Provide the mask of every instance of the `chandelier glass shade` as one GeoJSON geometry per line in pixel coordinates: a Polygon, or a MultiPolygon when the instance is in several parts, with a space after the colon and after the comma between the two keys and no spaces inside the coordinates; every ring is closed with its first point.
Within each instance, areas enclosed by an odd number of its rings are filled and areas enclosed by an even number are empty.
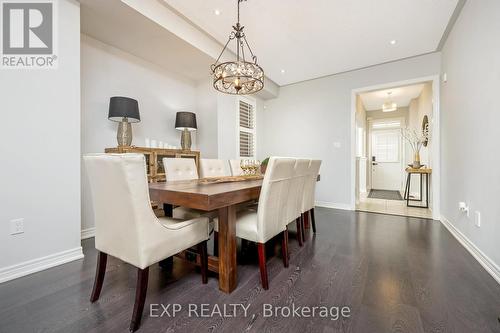
{"type": "Polygon", "coordinates": [[[239,9],[240,3],[247,0],[237,0],[238,14],[238,22],[233,26],[233,30],[230,34],[229,38],[222,51],[216,61],[211,67],[213,79],[213,85],[215,89],[223,93],[239,95],[247,95],[255,93],[263,89],[264,85],[264,72],[257,62],[257,58],[253,53],[248,43],[244,31],[244,26],[240,25],[240,11],[239,9]],[[236,61],[219,62],[227,47],[231,41],[236,41],[236,61]],[[245,50],[250,58],[246,59],[245,50]]]}

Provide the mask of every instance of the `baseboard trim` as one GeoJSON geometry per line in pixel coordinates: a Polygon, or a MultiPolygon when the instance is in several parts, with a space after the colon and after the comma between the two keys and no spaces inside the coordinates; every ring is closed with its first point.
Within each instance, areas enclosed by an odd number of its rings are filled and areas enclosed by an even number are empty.
{"type": "Polygon", "coordinates": [[[494,262],[475,245],[461,232],[447,219],[443,216],[441,216],[441,222],[447,229],[459,242],[479,263],[500,285],[500,267],[494,262]]]}
{"type": "Polygon", "coordinates": [[[0,283],[1,283],[38,272],[44,270],[76,260],[84,258],[82,247],[78,247],[76,248],[60,252],[43,257],[27,261],[0,269],[0,283]]]}
{"type": "Polygon", "coordinates": [[[91,227],[93,228],[82,229],[81,232],[81,240],[90,238],[95,237],[95,227],[91,227]]]}
{"type": "Polygon", "coordinates": [[[337,209],[344,210],[348,210],[352,211],[355,209],[348,204],[338,203],[329,202],[321,201],[316,201],[315,204],[316,206],[321,207],[337,209]]]}

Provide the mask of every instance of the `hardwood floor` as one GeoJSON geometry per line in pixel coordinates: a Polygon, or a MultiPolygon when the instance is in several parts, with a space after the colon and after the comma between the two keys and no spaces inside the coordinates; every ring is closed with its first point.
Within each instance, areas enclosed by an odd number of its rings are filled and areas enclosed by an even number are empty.
{"type": "MultiPolygon", "coordinates": [[[[261,286],[256,247],[249,247],[238,260],[238,288],[229,296],[219,291],[216,277],[210,276],[206,285],[202,284],[200,274],[191,264],[175,259],[172,271],[162,270],[156,265],[151,267],[145,308],[139,332],[394,332],[500,332],[497,317],[500,313],[500,287],[439,222],[425,219],[317,208],[315,216],[318,233],[313,236],[310,228],[306,233],[307,242],[300,248],[294,234],[289,237],[290,260],[288,269],[283,268],[279,239],[267,250],[268,258],[269,290],[264,291],[261,286]],[[265,302],[277,306],[350,306],[351,317],[334,321],[327,318],[264,318],[262,307],[265,302]],[[233,303],[250,305],[247,318],[242,316],[242,310],[237,318],[189,318],[187,307],[188,303],[219,305],[233,303]],[[151,303],[182,304],[184,309],[174,318],[160,318],[148,317],[151,303]]],[[[107,268],[100,299],[92,305],[89,300],[92,289],[97,257],[92,238],[83,242],[85,259],[8,282],[0,284],[0,332],[127,332],[130,321],[135,293],[136,269],[112,257],[108,257],[107,268]]]]}

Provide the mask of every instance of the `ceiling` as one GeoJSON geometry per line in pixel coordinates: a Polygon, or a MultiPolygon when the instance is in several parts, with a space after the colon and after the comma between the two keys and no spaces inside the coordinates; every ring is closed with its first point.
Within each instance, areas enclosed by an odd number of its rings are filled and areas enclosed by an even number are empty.
{"type": "MultiPolygon", "coordinates": [[[[284,85],[432,52],[436,51],[459,0],[308,0],[249,0],[241,4],[241,22],[245,27],[247,38],[267,76],[280,85],[284,85]]],[[[224,44],[236,19],[236,0],[163,0],[167,6],[174,9],[219,41],[224,44]],[[219,15],[215,15],[215,10],[220,11],[219,15]]]]}
{"type": "Polygon", "coordinates": [[[394,88],[363,93],[359,95],[362,101],[366,111],[374,111],[382,109],[382,104],[388,100],[388,92],[392,92],[390,99],[394,102],[397,103],[398,107],[408,107],[412,99],[419,97],[424,87],[424,83],[420,84],[394,88]]]}
{"type": "Polygon", "coordinates": [[[209,69],[213,59],[185,41],[142,15],[119,0],[80,0],[81,6],[81,32],[106,43],[150,62],[194,81],[209,78],[209,69]]]}

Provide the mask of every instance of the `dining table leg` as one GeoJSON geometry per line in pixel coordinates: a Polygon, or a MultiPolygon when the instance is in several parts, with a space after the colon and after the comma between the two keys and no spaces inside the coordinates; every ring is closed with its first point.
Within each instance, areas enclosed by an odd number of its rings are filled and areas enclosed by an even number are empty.
{"type": "Polygon", "coordinates": [[[235,289],[237,285],[237,262],[236,257],[237,253],[236,230],[236,206],[232,206],[224,207],[219,209],[219,220],[218,225],[219,249],[218,253],[219,259],[219,289],[224,292],[229,293],[235,289]]]}

